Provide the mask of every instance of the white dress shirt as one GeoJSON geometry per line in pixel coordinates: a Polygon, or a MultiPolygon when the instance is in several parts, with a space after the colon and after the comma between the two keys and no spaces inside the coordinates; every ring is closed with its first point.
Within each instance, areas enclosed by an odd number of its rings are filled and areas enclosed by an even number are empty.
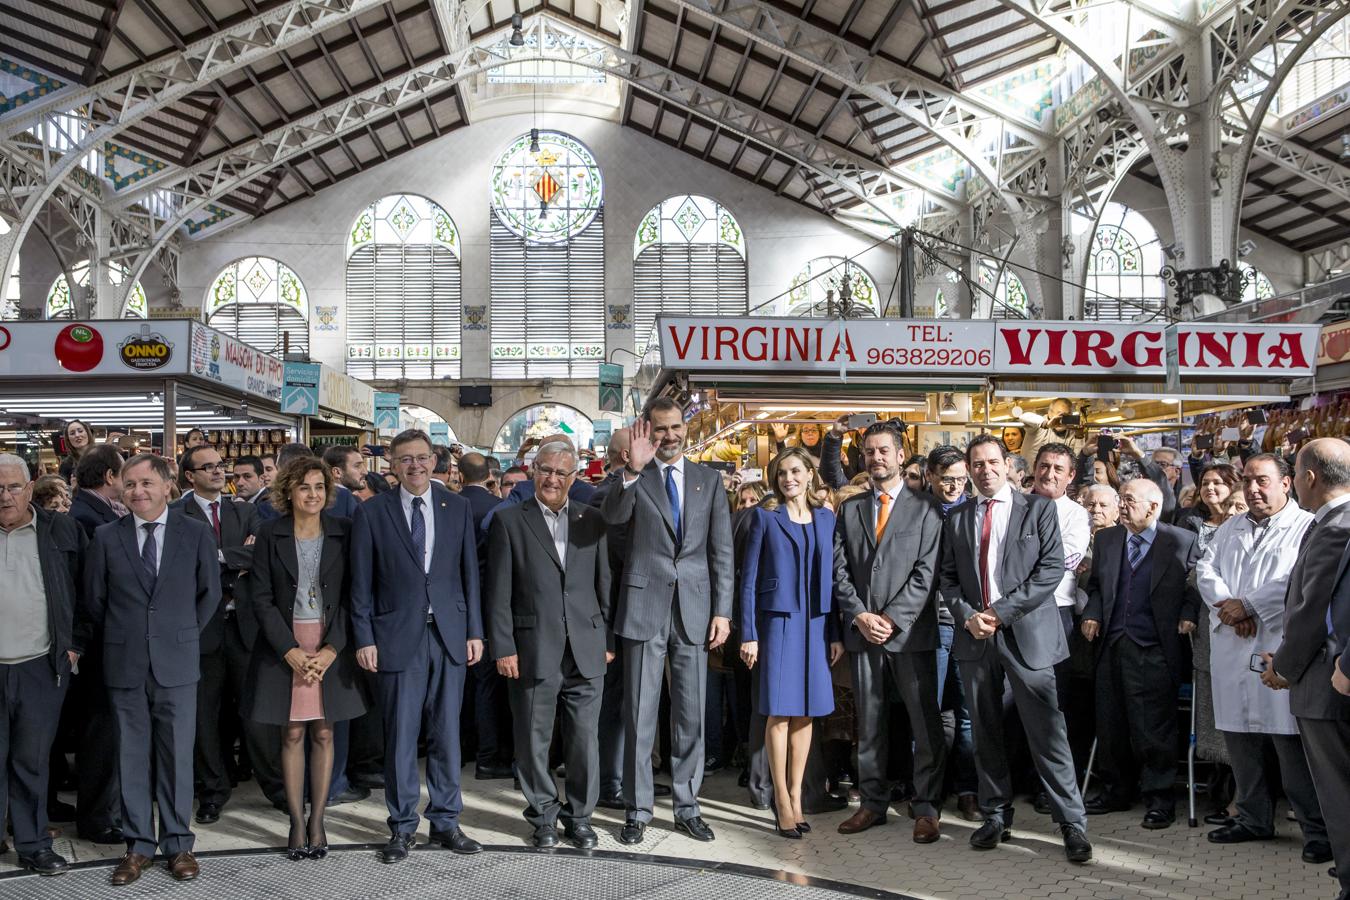
{"type": "Polygon", "coordinates": [[[424,572],[429,572],[435,543],[435,519],[432,507],[435,493],[429,484],[427,489],[422,495],[414,495],[402,486],[398,489],[406,523],[411,534],[413,509],[413,500],[415,496],[420,496],[423,501],[422,514],[425,525],[426,539],[424,549],[424,572]]]}
{"type": "Polygon", "coordinates": [[[1064,494],[1054,501],[1061,535],[1065,573],[1055,591],[1056,607],[1068,608],[1077,606],[1077,569],[1091,542],[1090,518],[1086,510],[1064,494]]]}
{"type": "Polygon", "coordinates": [[[167,506],[156,520],[144,520],[134,513],[132,515],[135,526],[138,552],[142,554],[147,536],[143,526],[153,521],[160,527],[155,528],[156,552],[156,572],[160,569],[163,555],[166,526],[169,516],[169,511],[167,506]]]}
{"type": "Polygon", "coordinates": [[[222,518],[219,508],[222,499],[219,495],[215,500],[207,500],[194,490],[191,495],[204,514],[208,524],[212,524],[211,508],[214,504],[217,508],[217,521],[222,518]]]}
{"type": "Polygon", "coordinates": [[[1314,514],[1314,521],[1318,523],[1322,522],[1332,511],[1345,504],[1350,502],[1350,493],[1344,493],[1324,503],[1314,514]]]}
{"type": "MultiPolygon", "coordinates": [[[[1004,487],[991,498],[997,501],[993,507],[993,519],[990,536],[990,547],[988,553],[990,583],[988,589],[990,607],[1002,597],[999,588],[1000,560],[1000,550],[1005,537],[1010,519],[1012,496],[1012,486],[1005,482],[1004,487]]],[[[977,545],[983,532],[984,516],[988,508],[986,497],[977,494],[975,498],[977,505],[976,509],[975,534],[977,543],[975,564],[978,574],[982,576],[979,566],[981,548],[977,545]]]]}
{"type": "Polygon", "coordinates": [[[903,478],[894,487],[886,492],[874,488],[872,492],[872,519],[873,533],[875,534],[877,521],[880,513],[881,503],[880,499],[883,493],[890,494],[890,513],[888,513],[888,529],[889,527],[889,516],[894,514],[895,507],[900,495],[905,488],[903,478]]]}
{"type": "Polygon", "coordinates": [[[546,526],[549,530],[552,537],[555,550],[559,561],[565,566],[567,562],[567,545],[569,532],[568,513],[569,505],[567,500],[559,511],[555,512],[536,497],[536,501],[542,513],[546,526]]]}
{"type": "MultiPolygon", "coordinates": [[[[684,468],[685,458],[682,454],[675,462],[666,462],[656,459],[663,492],[665,488],[666,470],[674,468],[673,480],[676,488],[682,519],[685,506],[685,477],[684,468]]],[[[639,481],[638,477],[628,478],[628,473],[625,473],[623,486],[626,490],[639,481]]]]}

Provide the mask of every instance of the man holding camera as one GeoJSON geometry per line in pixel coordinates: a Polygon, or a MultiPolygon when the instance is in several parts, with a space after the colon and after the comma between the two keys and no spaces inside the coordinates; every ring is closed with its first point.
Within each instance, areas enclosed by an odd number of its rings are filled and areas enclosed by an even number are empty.
{"type": "Polygon", "coordinates": [[[1085,444],[1085,435],[1081,425],[1081,415],[1074,413],[1072,402],[1064,398],[1055,398],[1044,415],[1025,411],[1020,417],[1020,421],[1026,428],[1020,454],[1029,465],[1033,467],[1042,447],[1051,443],[1067,444],[1077,454],[1082,452],[1085,444]]]}

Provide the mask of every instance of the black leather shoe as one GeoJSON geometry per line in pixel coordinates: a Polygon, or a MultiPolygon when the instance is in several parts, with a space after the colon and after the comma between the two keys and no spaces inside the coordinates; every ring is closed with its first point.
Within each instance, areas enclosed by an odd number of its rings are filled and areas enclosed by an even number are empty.
{"type": "Polygon", "coordinates": [[[749,774],[748,770],[742,770],[738,777],[737,784],[738,782],[738,787],[747,788],[749,784],[749,774]]]}
{"type": "Polygon", "coordinates": [[[675,819],[675,830],[684,832],[693,839],[704,842],[712,842],[715,838],[713,831],[698,815],[687,819],[675,819]]]}
{"type": "Polygon", "coordinates": [[[1225,811],[1212,812],[1205,816],[1203,820],[1206,824],[1220,826],[1231,825],[1236,820],[1225,811]]]}
{"type": "Polygon", "coordinates": [[[1035,797],[1033,803],[1033,808],[1038,814],[1047,815],[1051,814],[1052,810],[1049,801],[1048,795],[1045,791],[1041,791],[1035,797]]]}
{"type": "Polygon", "coordinates": [[[709,774],[721,769],[723,765],[721,761],[718,757],[708,757],[705,761],[705,766],[704,770],[705,774],[709,774]]]}
{"type": "Polygon", "coordinates": [[[30,855],[20,854],[18,858],[19,866],[42,876],[52,876],[64,874],[68,869],[69,865],[66,859],[50,849],[43,849],[30,855]]]}
{"type": "Polygon", "coordinates": [[[510,778],[514,776],[513,768],[508,764],[478,764],[475,769],[475,778],[478,780],[490,780],[510,778]]]}
{"type": "Polygon", "coordinates": [[[1078,826],[1066,823],[1059,825],[1063,836],[1065,852],[1068,861],[1075,863],[1086,863],[1092,859],[1093,852],[1092,847],[1085,834],[1078,826]]]}
{"type": "Polygon", "coordinates": [[[349,784],[348,788],[341,793],[329,798],[327,805],[330,807],[343,805],[361,801],[369,797],[371,792],[369,788],[361,787],[349,784]]]}
{"type": "Polygon", "coordinates": [[[125,838],[124,834],[120,828],[112,828],[102,831],[98,831],[87,834],[81,832],[78,836],[95,844],[125,844],[125,838]]]}
{"type": "Polygon", "coordinates": [[[803,803],[803,813],[811,815],[821,815],[839,811],[847,808],[849,804],[845,798],[825,794],[817,803],[811,804],[803,803]]]}
{"type": "Polygon", "coordinates": [[[555,826],[548,824],[537,826],[534,830],[532,837],[532,842],[536,848],[546,849],[556,847],[558,843],[558,838],[555,826]]]}
{"type": "Polygon", "coordinates": [[[1117,812],[1128,811],[1132,806],[1128,803],[1112,799],[1104,795],[1099,795],[1085,802],[1085,811],[1090,815],[1097,815],[1117,812]]]}
{"type": "Polygon", "coordinates": [[[626,804],[623,798],[620,794],[606,795],[602,794],[597,800],[597,806],[608,809],[618,810],[622,810],[626,809],[626,804]]]}
{"type": "Polygon", "coordinates": [[[1232,844],[1253,841],[1270,840],[1274,835],[1262,835],[1255,832],[1235,821],[1231,824],[1222,827],[1208,833],[1207,838],[1209,842],[1221,844],[1232,844]]]}
{"type": "Polygon", "coordinates": [[[587,823],[567,823],[564,828],[565,834],[578,849],[588,850],[596,848],[598,844],[598,836],[592,827],[587,823]]]}
{"type": "Polygon", "coordinates": [[[354,777],[350,778],[350,783],[358,787],[374,790],[375,789],[384,789],[385,785],[385,779],[383,773],[372,773],[368,774],[361,774],[354,777]]]}
{"type": "Polygon", "coordinates": [[[74,805],[59,800],[55,800],[47,805],[48,821],[54,823],[66,823],[75,822],[77,818],[77,812],[74,805]]]}
{"type": "Polygon", "coordinates": [[[431,831],[430,838],[432,843],[439,844],[457,854],[468,855],[479,853],[483,849],[480,843],[470,838],[460,828],[456,828],[452,831],[431,831]]]}
{"type": "Polygon", "coordinates": [[[1008,841],[1011,837],[1011,828],[1005,826],[1000,819],[989,818],[984,821],[983,825],[971,835],[970,844],[973,849],[982,850],[988,850],[995,849],[999,843],[1008,841]]]}
{"type": "Polygon", "coordinates": [[[416,845],[416,835],[411,833],[397,833],[392,835],[388,843],[379,853],[379,858],[382,863],[391,864],[406,860],[410,849],[416,845]]]}
{"type": "Polygon", "coordinates": [[[630,818],[626,821],[619,834],[618,840],[622,843],[628,845],[635,845],[641,843],[644,837],[645,833],[646,824],[638,820],[630,818]]]}
{"type": "Polygon", "coordinates": [[[653,794],[657,797],[663,797],[672,795],[672,788],[668,785],[658,783],[654,783],[653,788],[653,794]]]}
{"type": "Polygon", "coordinates": [[[892,787],[891,794],[891,801],[899,803],[908,802],[914,799],[915,795],[915,790],[912,784],[906,783],[898,783],[892,787]]]}
{"type": "Polygon", "coordinates": [[[1152,809],[1146,813],[1141,823],[1143,828],[1151,830],[1158,830],[1165,829],[1172,826],[1175,822],[1175,812],[1170,810],[1158,809],[1152,809]]]}
{"type": "Polygon", "coordinates": [[[1316,840],[1305,843],[1301,858],[1305,863],[1314,864],[1323,864],[1332,860],[1333,856],[1329,842],[1316,840]]]}
{"type": "Polygon", "coordinates": [[[209,802],[204,802],[200,804],[195,816],[195,821],[199,824],[206,825],[213,824],[219,821],[222,808],[221,804],[209,802]]]}

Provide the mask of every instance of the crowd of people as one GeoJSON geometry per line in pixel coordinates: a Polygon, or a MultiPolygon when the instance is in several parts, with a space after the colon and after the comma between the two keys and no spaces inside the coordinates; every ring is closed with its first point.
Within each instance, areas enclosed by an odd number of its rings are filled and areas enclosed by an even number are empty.
{"type": "Polygon", "coordinates": [[[802,841],[814,815],[858,804],[837,830],[849,835],[882,825],[906,803],[916,844],[939,840],[944,806],[975,824],[969,846],[984,851],[1010,839],[1019,792],[1059,827],[1067,860],[1090,861],[1089,815],[1143,807],[1142,828],[1165,829],[1176,821],[1180,698],[1192,683],[1200,752],[1211,765],[1213,843],[1266,840],[1275,834],[1273,761],[1302,833],[1305,862],[1337,861],[1343,898],[1350,889],[1350,661],[1341,655],[1350,631],[1350,443],[1313,435],[1266,452],[1251,439],[1218,459],[1212,447],[1143,452],[1130,436],[1068,429],[1055,417],[914,457],[900,422],[876,422],[846,440],[847,417],[780,448],[761,479],[687,459],[684,410],[663,398],[611,438],[600,483],[581,478],[582,457],[567,434],[541,437],[527,466],[436,446],[422,431],[401,432],[385,450],[390,479],[369,472],[358,448],[286,445],[273,460],[239,456],[228,487],[224,461],[202,433],[189,434],[177,461],[96,441],[82,422],[66,428],[70,471],[33,480],[21,457],[0,455],[0,549],[9,588],[0,603],[0,705],[7,713],[0,787],[21,865],[45,875],[66,871],[47,823],[73,820],[82,838],[127,846],[111,881],[130,885],[162,854],[175,879],[196,878],[193,827],[216,824],[238,784],[251,778],[289,822],[289,859],[326,857],[325,808],[384,789],[390,835],[378,858],[396,864],[417,842],[421,788],[432,842],[464,855],[482,849],[461,827],[463,760],[473,758],[475,779],[515,778],[534,846],[596,847],[595,807],[624,811],[619,841],[638,846],[655,820],[657,796],[670,796],[674,829],[700,842],[716,839],[698,804],[704,773],[739,762],[750,806],[771,810],[777,836],[802,841]],[[64,811],[56,792],[74,789],[76,809],[64,811]]]}

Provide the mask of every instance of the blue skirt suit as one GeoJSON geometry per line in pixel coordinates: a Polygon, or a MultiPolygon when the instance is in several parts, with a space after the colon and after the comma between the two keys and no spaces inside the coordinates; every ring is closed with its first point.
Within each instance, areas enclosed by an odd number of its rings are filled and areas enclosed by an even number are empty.
{"type": "Polygon", "coordinates": [[[759,689],[755,700],[759,713],[768,716],[826,716],[834,710],[833,690],[828,662],[828,643],[839,640],[837,620],[832,603],[834,514],[827,509],[815,509],[811,524],[794,523],[782,506],[778,510],[751,509],[744,556],[740,603],[742,641],[758,641],[759,689]]]}

